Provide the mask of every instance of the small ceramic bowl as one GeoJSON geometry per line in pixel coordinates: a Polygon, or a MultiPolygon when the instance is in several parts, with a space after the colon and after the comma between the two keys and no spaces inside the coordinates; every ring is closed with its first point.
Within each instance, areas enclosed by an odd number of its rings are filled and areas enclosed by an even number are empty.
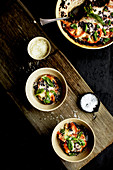
{"type": "Polygon", "coordinates": [[[26,94],[28,100],[31,104],[33,106],[37,109],[43,111],[52,111],[58,108],[63,104],[65,100],[67,95],[67,91],[68,87],[66,81],[64,77],[60,72],[55,69],[51,68],[40,68],[35,71],[29,76],[27,81],[26,84],[25,90],[26,94]],[[41,102],[35,95],[33,86],[34,82],[35,82],[43,75],[45,74],[49,74],[56,77],[60,80],[62,87],[62,92],[61,97],[59,101],[53,104],[49,104],[49,105],[41,103],[41,102]]]}
{"type": "Polygon", "coordinates": [[[49,54],[51,50],[51,46],[49,42],[46,38],[42,37],[36,37],[32,39],[29,43],[27,49],[28,53],[33,59],[40,60],[45,59],[49,54]]]}
{"type": "Polygon", "coordinates": [[[89,156],[90,156],[94,149],[96,140],[95,139],[95,135],[93,129],[84,121],[80,119],[74,118],[68,118],[70,119],[66,119],[60,122],[54,129],[52,135],[52,145],[54,150],[59,157],[69,162],[78,162],[82,161],[88,157],[89,156]],[[86,130],[87,128],[88,134],[88,142],[86,147],[85,150],[80,153],[76,156],[69,156],[65,153],[64,152],[61,147],[60,144],[60,142],[57,137],[57,132],[61,130],[63,127],[64,129],[64,124],[66,123],[70,123],[68,122],[74,122],[78,124],[78,125],[82,125],[85,126],[86,130]]]}

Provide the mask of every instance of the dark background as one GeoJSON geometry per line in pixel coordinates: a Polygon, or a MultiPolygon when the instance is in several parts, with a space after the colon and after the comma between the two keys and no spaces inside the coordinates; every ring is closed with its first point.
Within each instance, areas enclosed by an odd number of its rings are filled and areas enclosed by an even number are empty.
{"type": "MultiPolygon", "coordinates": [[[[33,169],[41,169],[39,170],[52,169],[64,170],[67,169],[63,166],[58,157],[53,151],[51,145],[50,136],[39,136],[36,131],[33,127],[24,116],[6,93],[2,86],[0,86],[1,106],[0,132],[1,161],[1,165],[2,169],[6,170],[15,169],[26,169],[24,170],[33,169]]],[[[87,83],[99,98],[111,114],[113,115],[113,45],[99,50],[91,50],[83,49],[72,44],[63,36],[58,28],[57,23],[56,22],[43,26],[44,30],[57,47],[64,53],[74,66],[87,83]]],[[[37,0],[22,0],[22,1],[30,11],[38,22],[38,18],[55,18],[55,14],[56,0],[50,1],[45,0],[41,1],[37,0]]],[[[113,143],[101,153],[88,164],[82,168],[83,170],[98,169],[103,169],[107,168],[108,170],[113,169],[113,143]]],[[[6,6],[7,0],[5,0],[2,7],[0,7],[0,10],[3,10],[6,6]]]]}

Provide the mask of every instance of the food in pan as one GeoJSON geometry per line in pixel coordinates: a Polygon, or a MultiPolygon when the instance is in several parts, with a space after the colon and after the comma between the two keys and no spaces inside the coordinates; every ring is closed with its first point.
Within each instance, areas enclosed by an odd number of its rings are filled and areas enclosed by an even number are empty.
{"type": "MultiPolygon", "coordinates": [[[[65,20],[62,20],[61,23],[63,29],[68,35],[71,38],[76,42],[80,44],[84,44],[90,46],[101,46],[110,42],[113,40],[113,1],[111,0],[85,0],[83,10],[81,11],[77,15],[83,16],[81,18],[77,17],[72,14],[71,14],[69,19],[65,20]]],[[[75,0],[61,0],[61,3],[59,9],[59,14],[62,18],[63,17],[69,16],[69,12],[68,10],[70,6],[74,1],[75,0]]]]}
{"type": "Polygon", "coordinates": [[[43,75],[37,80],[39,81],[34,82],[34,85],[33,86],[35,90],[35,92],[34,92],[36,97],[44,104],[51,104],[55,103],[59,101],[61,96],[62,88],[60,80],[58,78],[48,74],[47,75],[43,75]]]}
{"type": "Polygon", "coordinates": [[[86,148],[88,140],[88,135],[87,130],[84,126],[76,124],[75,122],[69,122],[71,123],[66,123],[62,129],[59,129],[61,130],[57,132],[57,136],[60,142],[60,144],[63,150],[67,155],[72,156],[76,156],[80,153],[86,148]]]}
{"type": "Polygon", "coordinates": [[[82,96],[80,99],[80,106],[83,111],[91,113],[97,112],[99,108],[100,104],[100,102],[96,95],[93,93],[89,93],[91,92],[87,93],[83,95],[82,96]]]}

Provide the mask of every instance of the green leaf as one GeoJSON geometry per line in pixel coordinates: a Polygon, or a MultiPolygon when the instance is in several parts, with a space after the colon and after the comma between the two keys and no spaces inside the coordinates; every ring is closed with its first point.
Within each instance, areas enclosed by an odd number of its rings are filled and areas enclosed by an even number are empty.
{"type": "Polygon", "coordinates": [[[94,35],[94,40],[97,41],[97,32],[95,31],[93,35],[94,35]]]}
{"type": "Polygon", "coordinates": [[[111,20],[109,20],[108,23],[108,25],[111,25],[111,20]]]}
{"type": "Polygon", "coordinates": [[[41,78],[45,81],[46,81],[46,82],[49,86],[54,87],[54,85],[50,79],[47,77],[45,76],[41,78]]]}
{"type": "Polygon", "coordinates": [[[60,133],[65,134],[65,129],[61,129],[60,132],[60,133]]]}
{"type": "Polygon", "coordinates": [[[75,153],[69,153],[69,156],[75,156],[77,154],[75,153]]]}
{"type": "Polygon", "coordinates": [[[64,138],[68,141],[72,139],[70,136],[67,135],[66,134],[64,138]]]}
{"type": "Polygon", "coordinates": [[[46,91],[46,94],[47,98],[51,99],[50,98],[49,91],[46,91]]]}
{"type": "Polygon", "coordinates": [[[110,15],[113,17],[113,13],[112,11],[110,15]]]}
{"type": "Polygon", "coordinates": [[[46,98],[44,99],[44,103],[47,104],[51,103],[50,102],[50,100],[49,91],[46,91],[46,98]]]}
{"type": "Polygon", "coordinates": [[[77,29],[77,25],[74,23],[75,24],[71,24],[70,27],[74,29],[77,29]]]}
{"type": "Polygon", "coordinates": [[[102,30],[104,34],[105,35],[106,35],[106,31],[103,27],[102,30]]]}
{"type": "Polygon", "coordinates": [[[78,142],[80,145],[84,146],[85,145],[85,141],[83,139],[79,139],[78,142]]]}
{"type": "Polygon", "coordinates": [[[73,149],[73,145],[70,139],[67,143],[67,146],[69,150],[72,150],[73,149]]]}
{"type": "Polygon", "coordinates": [[[47,104],[51,103],[50,102],[50,100],[46,99],[44,99],[44,103],[47,104]]]}
{"type": "Polygon", "coordinates": [[[35,95],[37,96],[38,95],[44,92],[44,91],[43,87],[42,89],[39,89],[37,90],[35,95]]]}
{"type": "Polygon", "coordinates": [[[93,13],[93,9],[91,5],[91,3],[88,7],[84,7],[84,9],[87,14],[87,16],[95,19],[100,23],[103,25],[105,25],[105,24],[102,18],[98,15],[93,13]]]}
{"type": "Polygon", "coordinates": [[[96,19],[97,21],[103,25],[105,25],[104,21],[103,20],[99,15],[92,13],[88,15],[90,16],[89,17],[96,19]]]}
{"type": "Polygon", "coordinates": [[[55,91],[51,90],[49,91],[54,94],[55,97],[56,95],[55,91]]]}
{"type": "Polygon", "coordinates": [[[108,42],[110,39],[111,38],[104,38],[103,40],[104,44],[108,42]]]}
{"type": "Polygon", "coordinates": [[[113,32],[113,28],[108,29],[111,31],[109,32],[113,32]]]}
{"type": "Polygon", "coordinates": [[[97,28],[101,28],[100,27],[97,23],[97,28]]]}
{"type": "Polygon", "coordinates": [[[72,137],[71,140],[75,140],[74,141],[78,139],[74,137],[72,137]]]}
{"type": "Polygon", "coordinates": [[[85,26],[85,32],[87,32],[88,27],[86,23],[85,26]]]}
{"type": "Polygon", "coordinates": [[[82,131],[78,134],[78,138],[80,138],[83,133],[82,131]]]}

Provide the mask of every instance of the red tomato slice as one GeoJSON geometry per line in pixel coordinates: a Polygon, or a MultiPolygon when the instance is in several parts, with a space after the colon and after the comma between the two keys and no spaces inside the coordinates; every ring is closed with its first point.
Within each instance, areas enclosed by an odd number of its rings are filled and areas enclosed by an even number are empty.
{"type": "Polygon", "coordinates": [[[72,131],[73,129],[74,134],[77,134],[77,128],[73,122],[70,123],[71,127],[72,131]]]}
{"type": "Polygon", "coordinates": [[[65,142],[64,145],[65,152],[68,154],[70,151],[67,146],[67,142],[65,142]]]}

